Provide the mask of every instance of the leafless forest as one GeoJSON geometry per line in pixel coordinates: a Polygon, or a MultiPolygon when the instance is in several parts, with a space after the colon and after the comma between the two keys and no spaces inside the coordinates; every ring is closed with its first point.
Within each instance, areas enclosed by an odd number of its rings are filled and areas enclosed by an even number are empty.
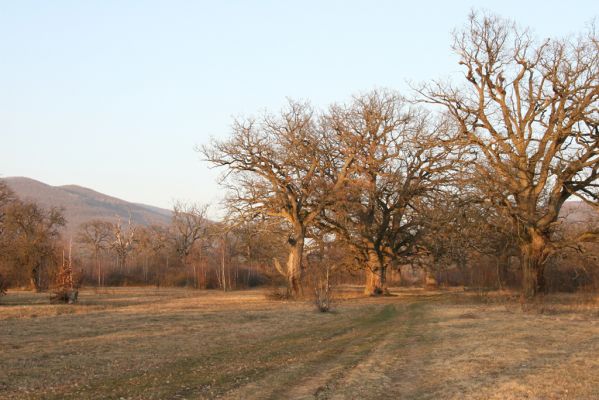
{"type": "MultiPolygon", "coordinates": [[[[181,202],[174,204],[171,225],[138,226],[125,219],[87,221],[71,239],[60,234],[65,222],[61,209],[46,209],[18,198],[5,183],[0,182],[0,296],[0,317],[33,331],[32,322],[22,322],[39,306],[58,341],[67,341],[72,332],[64,327],[81,322],[85,329],[92,329],[92,317],[121,312],[132,326],[153,330],[134,319],[134,311],[148,313],[144,306],[158,307],[150,317],[165,324],[184,345],[194,347],[177,328],[185,306],[193,311],[197,300],[214,312],[192,318],[214,318],[208,355],[178,347],[170,378],[178,388],[153,382],[166,370],[167,346],[154,336],[156,355],[146,370],[126,370],[134,382],[128,390],[102,386],[91,376],[80,389],[83,397],[100,392],[140,398],[382,398],[392,393],[413,398],[590,398],[599,397],[598,360],[597,310],[599,275],[599,41],[593,28],[567,38],[538,39],[512,22],[493,15],[473,13],[463,28],[454,32],[452,49],[459,58],[462,80],[416,83],[408,94],[384,88],[357,94],[351,99],[319,110],[306,101],[289,100],[282,110],[234,120],[229,135],[197,147],[198,156],[222,172],[226,215],[220,222],[207,218],[207,205],[181,202]],[[559,386],[543,386],[555,377],[544,365],[570,365],[559,386]],[[237,328],[251,325],[246,341],[226,335],[231,320],[237,328]],[[493,346],[501,349],[509,340],[513,349],[504,356],[491,356],[493,346]],[[270,357],[250,343],[269,339],[270,357]],[[578,317],[579,325],[551,318],[546,314],[578,317]],[[115,286],[142,287],[144,299],[115,286]],[[577,386],[574,373],[580,365],[587,386],[577,386]],[[71,307],[62,327],[57,319],[65,307],[71,307]],[[562,355],[553,352],[561,340],[569,349],[562,355]],[[443,365],[444,360],[457,365],[454,377],[443,365]],[[226,344],[240,349],[239,359],[227,352],[226,344]],[[281,342],[276,329],[292,329],[281,342]],[[334,311],[341,314],[311,312],[314,302],[320,311],[334,311]],[[425,378],[447,385],[442,391],[425,378]],[[48,297],[54,302],[79,304],[49,306],[48,297]],[[460,324],[476,333],[464,336],[460,324]],[[480,348],[467,343],[475,337],[480,348]],[[450,343],[455,352],[438,344],[450,343]],[[460,359],[459,351],[474,359],[460,359]],[[18,291],[27,287],[38,293],[18,291]]],[[[51,393],[38,387],[35,378],[20,379],[8,372],[0,376],[0,390],[18,398],[20,384],[43,398],[77,396],[55,382],[51,393]]],[[[16,331],[3,324],[0,328],[0,345],[7,347],[16,331]]],[[[102,368],[77,353],[76,359],[92,372],[102,368]]],[[[24,372],[14,349],[7,361],[24,372]]],[[[195,339],[194,327],[187,321],[185,327],[195,339]]]]}

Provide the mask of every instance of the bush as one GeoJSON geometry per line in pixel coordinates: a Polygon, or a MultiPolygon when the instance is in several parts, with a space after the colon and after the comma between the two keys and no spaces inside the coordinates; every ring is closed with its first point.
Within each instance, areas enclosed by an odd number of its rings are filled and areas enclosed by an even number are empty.
{"type": "Polygon", "coordinates": [[[315,304],[319,312],[327,312],[331,311],[333,299],[332,293],[332,289],[328,281],[327,281],[320,284],[315,287],[315,304]]]}
{"type": "Polygon", "coordinates": [[[50,299],[52,302],[73,304],[77,302],[78,298],[78,293],[79,283],[73,271],[70,259],[65,259],[58,272],[56,278],[56,287],[53,294],[50,299]]]}
{"type": "Polygon", "coordinates": [[[277,285],[271,285],[270,288],[269,292],[266,294],[266,298],[270,300],[289,300],[291,297],[289,291],[277,285]]]}

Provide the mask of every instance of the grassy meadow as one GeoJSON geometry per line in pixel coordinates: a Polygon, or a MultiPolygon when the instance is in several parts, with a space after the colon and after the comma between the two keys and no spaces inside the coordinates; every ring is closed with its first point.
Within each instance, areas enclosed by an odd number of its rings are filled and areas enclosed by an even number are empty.
{"type": "Polygon", "coordinates": [[[83,289],[78,305],[51,305],[46,294],[12,290],[0,300],[0,399],[383,399],[599,399],[599,303],[596,297],[549,296],[541,304],[523,305],[505,295],[411,289],[396,289],[391,297],[365,298],[348,288],[331,313],[318,313],[310,301],[285,301],[269,299],[267,290],[228,292],[159,288],[110,288],[99,291],[83,289]]]}

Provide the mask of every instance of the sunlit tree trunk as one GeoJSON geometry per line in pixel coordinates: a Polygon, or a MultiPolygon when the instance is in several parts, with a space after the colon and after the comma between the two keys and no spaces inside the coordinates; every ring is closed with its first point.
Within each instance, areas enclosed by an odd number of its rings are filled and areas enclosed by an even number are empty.
{"type": "Polygon", "coordinates": [[[386,266],[383,257],[375,251],[370,251],[368,256],[366,272],[365,294],[371,296],[387,295],[388,293],[386,274],[386,266]]]}
{"type": "Polygon", "coordinates": [[[301,224],[295,224],[293,236],[288,238],[289,252],[286,273],[287,274],[288,294],[295,296],[299,296],[302,291],[301,285],[302,273],[302,261],[305,238],[305,231],[301,224]]]}
{"type": "Polygon", "coordinates": [[[226,269],[226,234],[222,236],[221,267],[221,273],[220,271],[221,278],[220,278],[223,291],[227,291],[226,269]]]}
{"type": "Polygon", "coordinates": [[[528,240],[520,246],[521,258],[523,295],[529,299],[540,293],[543,293],[546,289],[545,279],[544,275],[547,256],[547,244],[549,240],[545,235],[531,228],[528,233],[528,240]]]}

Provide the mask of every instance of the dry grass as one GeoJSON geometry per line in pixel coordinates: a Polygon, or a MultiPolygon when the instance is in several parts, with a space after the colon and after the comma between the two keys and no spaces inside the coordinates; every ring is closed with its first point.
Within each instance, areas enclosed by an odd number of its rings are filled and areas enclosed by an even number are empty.
{"type": "Polygon", "coordinates": [[[391,398],[422,399],[522,399],[599,398],[599,308],[594,297],[584,301],[570,296],[549,297],[525,310],[515,300],[492,294],[483,298],[456,292],[425,292],[417,289],[396,291],[397,296],[378,299],[352,297],[352,290],[346,290],[334,313],[318,313],[310,302],[272,301],[261,291],[227,293],[173,289],[129,289],[81,292],[79,305],[49,305],[47,296],[25,292],[9,292],[0,305],[0,351],[3,360],[0,370],[0,398],[63,399],[107,398],[122,399],[192,399],[201,398],[262,399],[297,398],[368,399],[391,398]]]}

